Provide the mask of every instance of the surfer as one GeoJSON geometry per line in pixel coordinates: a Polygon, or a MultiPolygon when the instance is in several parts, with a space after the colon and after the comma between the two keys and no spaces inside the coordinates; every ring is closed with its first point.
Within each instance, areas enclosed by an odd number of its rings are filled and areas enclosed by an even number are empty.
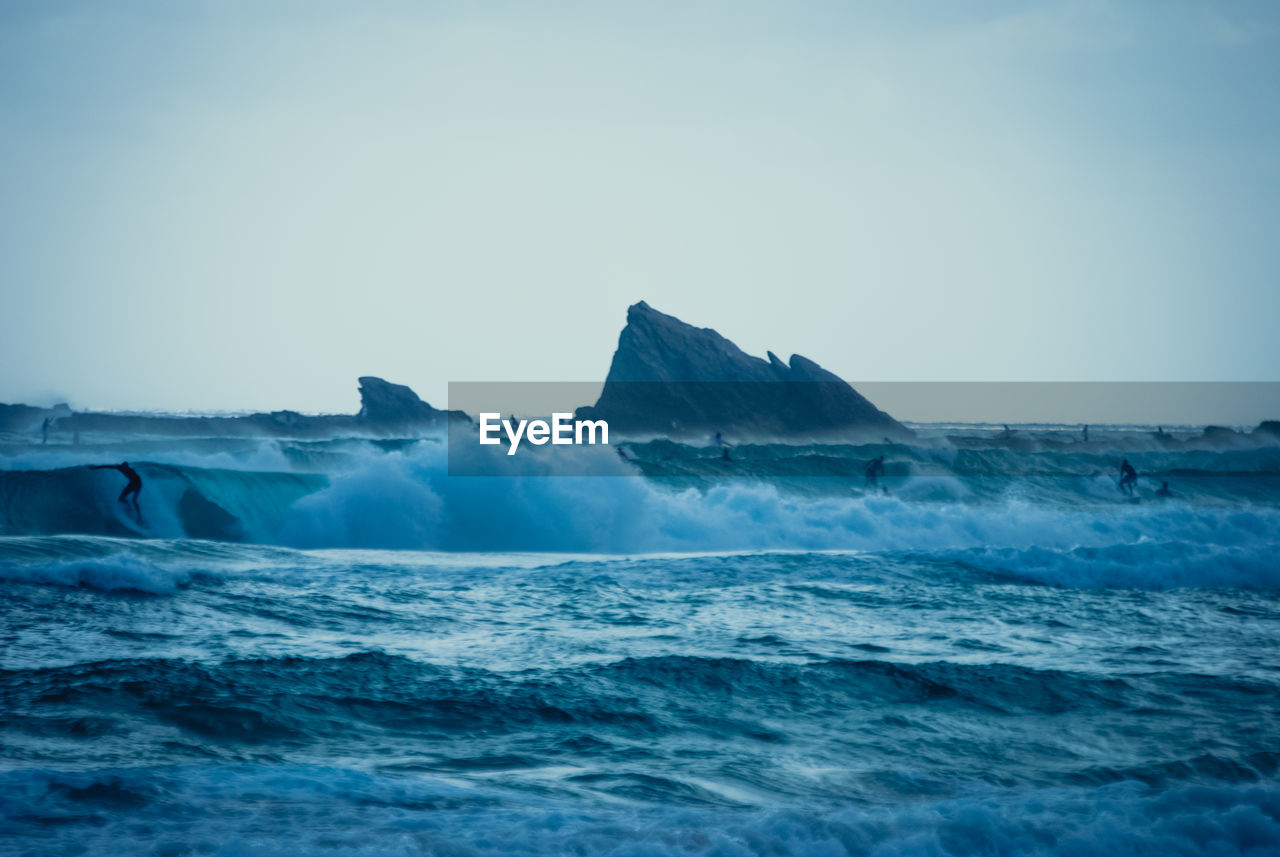
{"type": "Polygon", "coordinates": [[[713,446],[722,450],[721,461],[732,461],[729,450],[729,446],[724,440],[721,432],[717,431],[712,439],[713,446]]]}
{"type": "Polygon", "coordinates": [[[1130,496],[1134,496],[1134,492],[1137,481],[1137,475],[1135,470],[1131,464],[1124,458],[1120,470],[1121,474],[1119,484],[1120,490],[1130,496]]]}
{"type": "Polygon", "coordinates": [[[1162,481],[1160,488],[1155,492],[1156,496],[1168,498],[1174,496],[1167,481],[1162,481]]]}
{"type": "Polygon", "coordinates": [[[867,486],[874,487],[878,485],[878,478],[885,474],[884,456],[883,454],[868,463],[864,471],[867,486]]]}
{"type": "Polygon", "coordinates": [[[140,515],[138,499],[142,485],[140,477],[127,461],[117,465],[91,465],[90,469],[117,469],[127,478],[128,482],[118,498],[118,502],[125,503],[131,500],[135,511],[140,515]]]}
{"type": "Polygon", "coordinates": [[[41,429],[42,439],[42,445],[47,445],[49,431],[52,424],[52,419],[46,417],[43,421],[41,429]]]}

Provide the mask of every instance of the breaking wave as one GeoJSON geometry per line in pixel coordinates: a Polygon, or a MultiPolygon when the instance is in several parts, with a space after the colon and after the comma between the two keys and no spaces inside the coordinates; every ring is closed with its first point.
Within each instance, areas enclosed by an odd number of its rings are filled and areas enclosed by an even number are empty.
{"type": "MultiPolygon", "coordinates": [[[[1280,575],[1270,553],[1280,538],[1280,485],[1274,449],[1186,454],[1198,477],[1185,467],[1174,498],[1127,502],[1085,456],[1063,453],[1021,479],[989,472],[1013,467],[1009,452],[899,450],[911,472],[889,478],[893,494],[874,493],[850,476],[717,478],[719,462],[694,448],[654,441],[622,461],[609,450],[599,450],[601,471],[617,475],[546,477],[543,465],[530,464],[530,476],[450,477],[444,447],[419,442],[391,450],[347,441],[338,449],[308,449],[308,462],[324,459],[324,469],[270,471],[135,461],[144,482],[139,516],[115,500],[121,482],[115,473],[65,465],[49,470],[0,470],[0,533],[15,536],[73,533],[123,537],[196,538],[309,548],[386,548],[459,551],[539,551],[621,553],[816,550],[919,553],[1030,582],[1056,585],[1141,587],[1204,586],[1275,587],[1280,575]],[[682,474],[638,476],[636,460],[661,468],[681,460],[682,474]],[[950,473],[938,474],[939,458],[949,458],[950,473]]],[[[182,573],[156,571],[126,557],[88,562],[59,562],[5,573],[93,587],[166,591],[183,583],[182,573]]],[[[744,459],[793,470],[797,457],[812,465],[813,449],[760,447],[734,451],[744,459]]],[[[827,470],[847,471],[871,452],[836,447],[823,449],[827,470]]],[[[278,451],[245,453],[251,461],[290,457],[278,451]]],[[[1179,463],[1160,453],[1169,470],[1179,463]]]]}

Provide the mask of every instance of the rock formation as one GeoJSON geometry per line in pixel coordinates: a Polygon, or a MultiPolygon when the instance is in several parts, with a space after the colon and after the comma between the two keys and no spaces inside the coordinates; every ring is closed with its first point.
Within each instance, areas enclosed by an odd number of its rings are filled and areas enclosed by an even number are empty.
{"type": "Polygon", "coordinates": [[[798,354],[785,363],[770,351],[767,361],[747,354],[714,330],[697,328],[657,311],[643,301],[631,306],[602,393],[594,406],[579,409],[578,418],[607,419],[614,431],[678,436],[719,431],[737,439],[747,435],[759,437],[833,439],[908,437],[911,432],[871,403],[839,377],[798,354]]]}
{"type": "MultiPolygon", "coordinates": [[[[87,439],[92,435],[153,435],[187,437],[248,437],[271,436],[323,438],[347,433],[380,436],[411,435],[436,428],[443,429],[450,420],[468,420],[461,412],[439,410],[424,402],[407,386],[390,383],[379,377],[360,377],[361,410],[356,414],[310,415],[288,410],[226,417],[202,416],[175,416],[59,411],[56,427],[60,439],[83,433],[87,439]]],[[[1,406],[0,416],[16,424],[21,422],[29,434],[38,425],[42,410],[15,406],[1,406]]]]}
{"type": "Polygon", "coordinates": [[[443,420],[445,412],[436,409],[420,399],[409,386],[391,383],[377,377],[363,376],[358,379],[362,407],[357,417],[363,421],[377,425],[396,425],[429,424],[443,420]]]}

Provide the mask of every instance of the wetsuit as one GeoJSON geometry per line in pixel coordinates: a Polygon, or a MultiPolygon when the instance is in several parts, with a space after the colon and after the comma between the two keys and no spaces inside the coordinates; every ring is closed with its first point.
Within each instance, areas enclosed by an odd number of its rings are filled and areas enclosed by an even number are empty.
{"type": "Polygon", "coordinates": [[[136,507],[139,494],[142,486],[142,482],[137,472],[125,462],[119,465],[93,465],[91,469],[117,469],[126,477],[128,481],[118,498],[118,502],[126,502],[132,494],[132,501],[136,507]]]}
{"type": "Polygon", "coordinates": [[[1137,479],[1137,475],[1135,469],[1126,461],[1122,462],[1120,485],[1125,492],[1132,496],[1137,479]]]}

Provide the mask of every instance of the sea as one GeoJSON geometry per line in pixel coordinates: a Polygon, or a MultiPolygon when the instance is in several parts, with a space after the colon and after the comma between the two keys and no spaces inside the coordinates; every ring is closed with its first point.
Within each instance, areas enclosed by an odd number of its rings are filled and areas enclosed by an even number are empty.
{"type": "Polygon", "coordinates": [[[525,476],[452,476],[447,445],[435,439],[98,438],[80,445],[0,442],[0,855],[448,855],[715,855],[1280,855],[1280,442],[1254,435],[1212,439],[1140,426],[1093,428],[1087,443],[1068,430],[924,427],[913,443],[843,444],[710,444],[651,439],[602,448],[592,475],[557,475],[538,459],[525,476]],[[128,462],[144,480],[137,509],[116,501],[125,477],[85,465],[128,462]],[[1133,498],[1116,485],[1122,459],[1140,474],[1133,498]],[[882,454],[886,473],[872,484],[864,468],[882,454]]]}

